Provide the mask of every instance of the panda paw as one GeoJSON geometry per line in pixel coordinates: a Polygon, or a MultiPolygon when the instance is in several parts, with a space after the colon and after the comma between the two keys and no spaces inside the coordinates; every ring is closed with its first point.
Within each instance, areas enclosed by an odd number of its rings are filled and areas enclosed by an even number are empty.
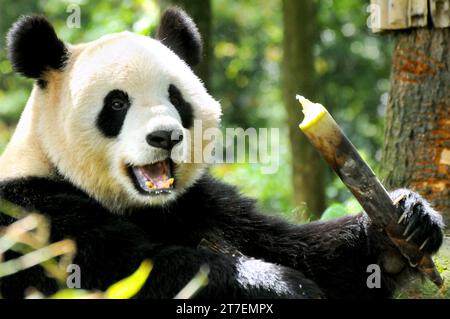
{"type": "Polygon", "coordinates": [[[391,193],[391,197],[394,201],[400,199],[397,205],[398,209],[398,218],[397,223],[399,231],[406,242],[416,245],[422,251],[427,254],[432,254],[438,251],[443,241],[443,231],[444,225],[442,216],[431,207],[429,203],[418,194],[406,189],[400,189],[391,193]]]}

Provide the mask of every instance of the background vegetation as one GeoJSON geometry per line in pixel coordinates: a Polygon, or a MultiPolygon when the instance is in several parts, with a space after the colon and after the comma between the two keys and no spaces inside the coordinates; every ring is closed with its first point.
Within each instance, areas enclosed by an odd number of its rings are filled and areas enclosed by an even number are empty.
{"type": "MultiPolygon", "coordinates": [[[[212,5],[213,22],[212,27],[213,58],[210,86],[211,94],[222,103],[224,112],[223,127],[277,127],[281,129],[281,157],[280,168],[274,175],[263,175],[258,164],[240,164],[219,166],[214,169],[215,174],[240,187],[243,192],[258,198],[265,210],[284,214],[295,219],[303,208],[293,204],[293,189],[289,181],[291,177],[291,161],[286,121],[286,113],[282,100],[281,83],[282,41],[283,37],[281,0],[267,0],[262,7],[258,0],[239,1],[213,0],[212,5]]],[[[319,40],[314,46],[314,68],[318,77],[317,95],[322,103],[333,110],[333,115],[376,170],[379,164],[383,127],[383,114],[387,99],[391,48],[387,38],[373,35],[366,25],[366,5],[353,1],[339,1],[326,0],[318,2],[317,12],[319,40]]],[[[155,1],[63,1],[55,0],[35,1],[17,0],[12,3],[1,0],[0,41],[0,152],[8,141],[29,94],[33,82],[13,73],[4,51],[5,35],[9,27],[21,14],[42,13],[51,20],[63,40],[74,43],[92,40],[104,34],[126,30],[147,34],[155,30],[159,17],[159,3],[155,1]],[[65,21],[69,15],[66,11],[70,3],[79,3],[81,10],[81,28],[68,28],[65,21]]],[[[342,202],[353,213],[359,208],[333,174],[327,173],[327,206],[342,202]]],[[[298,123],[302,117],[299,107],[298,123]]]]}
{"type": "MultiPolygon", "coordinates": [[[[256,0],[238,1],[214,0],[210,2],[211,7],[212,23],[209,27],[210,63],[208,73],[207,85],[214,97],[221,102],[224,112],[223,127],[280,127],[280,169],[273,175],[262,175],[259,164],[229,164],[216,166],[211,170],[215,175],[237,186],[246,194],[257,198],[265,211],[281,214],[292,221],[306,222],[305,208],[293,200],[295,192],[290,181],[292,177],[292,159],[287,123],[288,119],[282,93],[283,31],[282,0],[256,0]]],[[[392,46],[389,36],[374,35],[366,25],[368,3],[349,0],[316,0],[314,21],[302,21],[306,25],[315,22],[317,34],[312,48],[315,85],[311,94],[331,110],[333,115],[376,172],[379,172],[383,137],[383,123],[388,96],[392,46]]],[[[105,34],[127,30],[143,34],[151,34],[157,28],[161,4],[167,5],[177,1],[138,0],[79,1],[44,0],[30,1],[24,0],[0,1],[0,154],[11,136],[34,82],[14,74],[5,53],[5,36],[9,27],[21,14],[40,13],[48,17],[56,28],[61,39],[73,43],[93,40],[105,34]],[[66,23],[68,4],[78,4],[81,9],[81,28],[69,28],[66,23]]],[[[326,209],[321,218],[326,219],[359,212],[360,207],[333,173],[326,169],[325,178],[326,209]]],[[[443,261],[440,265],[442,271],[446,271],[447,262],[443,261]]],[[[435,296],[439,293],[430,288],[429,296],[435,296]]],[[[299,107],[298,123],[302,118],[299,107]]]]}

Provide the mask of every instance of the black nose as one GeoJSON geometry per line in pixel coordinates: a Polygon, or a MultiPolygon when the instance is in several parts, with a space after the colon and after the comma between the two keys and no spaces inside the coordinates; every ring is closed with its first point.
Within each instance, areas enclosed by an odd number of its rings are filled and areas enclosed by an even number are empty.
{"type": "Polygon", "coordinates": [[[183,140],[183,136],[181,131],[179,130],[168,131],[164,130],[158,130],[147,135],[146,138],[147,143],[152,146],[157,148],[161,148],[166,150],[170,150],[177,144],[183,140]]]}

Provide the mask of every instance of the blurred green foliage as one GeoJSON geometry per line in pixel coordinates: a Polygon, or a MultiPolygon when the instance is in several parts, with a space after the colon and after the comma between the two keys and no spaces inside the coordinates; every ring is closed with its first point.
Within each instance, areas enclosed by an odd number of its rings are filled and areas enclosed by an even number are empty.
{"type": "MultiPolygon", "coordinates": [[[[315,57],[315,67],[318,77],[317,97],[329,109],[367,161],[377,171],[381,153],[384,111],[387,100],[391,54],[391,47],[387,38],[373,35],[366,25],[367,15],[366,4],[348,0],[336,1],[324,0],[318,2],[318,38],[314,49],[315,57]]],[[[224,110],[224,125],[237,125],[243,127],[275,127],[286,128],[286,114],[281,100],[280,65],[282,58],[282,24],[281,1],[266,1],[264,7],[257,1],[237,1],[213,0],[214,32],[213,93],[221,102],[224,110]]],[[[293,207],[291,200],[292,192],[290,180],[291,160],[288,148],[287,129],[280,143],[281,154],[280,169],[276,174],[268,176],[262,174],[255,164],[237,164],[215,170],[227,172],[219,175],[241,188],[245,192],[260,199],[263,207],[268,211],[279,211],[297,221],[296,214],[301,213],[302,207],[293,207]]],[[[347,214],[362,210],[342,183],[330,170],[327,190],[328,204],[332,205],[342,201],[347,214]]],[[[299,123],[302,114],[299,107],[299,123]]]]}
{"type": "MultiPolygon", "coordinates": [[[[212,93],[221,103],[224,110],[223,127],[280,127],[282,133],[280,144],[280,167],[276,174],[263,175],[258,164],[225,164],[213,169],[213,173],[240,187],[243,192],[258,198],[264,210],[272,212],[281,212],[286,216],[295,219],[302,207],[293,207],[291,200],[293,191],[290,183],[291,161],[285,120],[286,116],[281,97],[280,66],[282,59],[282,21],[281,0],[268,0],[262,5],[258,0],[238,1],[212,0],[214,57],[212,63],[212,93]]],[[[367,4],[348,0],[336,1],[324,0],[318,2],[318,38],[314,49],[319,101],[328,107],[354,143],[373,167],[377,169],[383,130],[382,123],[387,94],[391,50],[387,38],[373,35],[366,26],[367,4]]],[[[55,26],[60,37],[67,42],[75,43],[92,40],[104,34],[126,30],[147,34],[155,30],[159,17],[158,0],[65,1],[55,0],[42,0],[34,1],[18,0],[11,2],[0,0],[0,73],[0,153],[8,141],[32,87],[32,82],[13,73],[4,49],[4,38],[9,27],[21,14],[40,13],[48,17],[55,26]],[[69,4],[78,4],[81,9],[81,28],[69,28],[65,21],[71,13],[68,9],[69,4]]],[[[349,193],[330,171],[327,191],[328,205],[344,201],[343,207],[352,206],[352,210],[359,209],[349,193]]],[[[299,123],[302,114],[299,107],[299,123]]]]}
{"type": "Polygon", "coordinates": [[[439,288],[429,280],[421,278],[413,280],[405,287],[397,293],[396,298],[403,299],[409,299],[413,298],[418,299],[450,299],[450,237],[445,237],[443,245],[437,255],[432,258],[436,266],[436,267],[444,281],[443,285],[439,288]]]}

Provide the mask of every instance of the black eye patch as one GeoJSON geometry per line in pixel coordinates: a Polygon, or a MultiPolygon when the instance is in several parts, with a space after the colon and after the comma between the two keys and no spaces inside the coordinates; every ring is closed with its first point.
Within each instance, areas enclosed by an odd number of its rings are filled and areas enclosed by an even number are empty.
{"type": "Polygon", "coordinates": [[[97,119],[97,126],[102,133],[107,137],[116,137],[120,132],[128,110],[131,104],[130,99],[127,93],[118,89],[110,91],[105,97],[104,100],[103,107],[97,119]]]}
{"type": "Polygon", "coordinates": [[[180,91],[176,86],[171,84],[168,91],[169,93],[169,100],[177,110],[181,118],[183,127],[189,129],[193,124],[193,112],[191,104],[190,104],[184,100],[182,95],[180,91]]]}

